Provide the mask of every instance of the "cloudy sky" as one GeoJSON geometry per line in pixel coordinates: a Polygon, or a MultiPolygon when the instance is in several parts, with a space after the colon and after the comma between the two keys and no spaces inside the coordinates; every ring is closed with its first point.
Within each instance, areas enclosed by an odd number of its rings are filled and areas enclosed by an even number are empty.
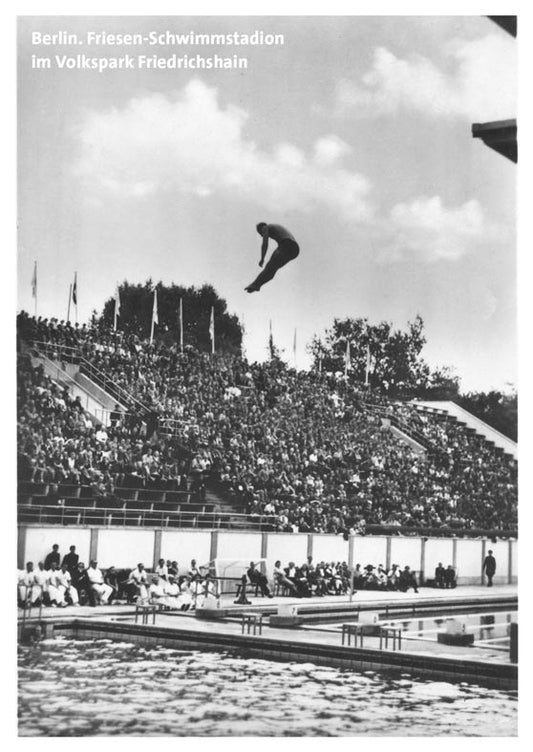
{"type": "Polygon", "coordinates": [[[281,17],[57,18],[19,19],[18,213],[19,217],[18,307],[34,312],[30,286],[34,260],[38,262],[38,313],[65,318],[70,283],[78,272],[80,323],[112,295],[117,281],[212,284],[246,325],[245,349],[249,359],[265,358],[270,318],[276,342],[293,363],[292,342],[297,328],[297,366],[307,366],[306,343],[339,316],[367,317],[374,324],[386,319],[401,329],[420,312],[426,324],[428,362],[455,366],[464,390],[498,388],[516,382],[515,165],[471,137],[471,123],[515,117],[515,40],[484,17],[281,17]],[[168,30],[174,32],[226,33],[262,31],[284,35],[284,46],[271,47],[34,47],[31,33],[77,32],[83,42],[87,30],[128,33],[168,30]],[[248,70],[205,71],[171,70],[92,71],[31,69],[31,56],[154,54],[248,56],[248,70]],[[285,224],[299,240],[302,254],[258,294],[248,295],[243,289],[258,273],[260,239],[254,228],[258,220],[285,224]]]}

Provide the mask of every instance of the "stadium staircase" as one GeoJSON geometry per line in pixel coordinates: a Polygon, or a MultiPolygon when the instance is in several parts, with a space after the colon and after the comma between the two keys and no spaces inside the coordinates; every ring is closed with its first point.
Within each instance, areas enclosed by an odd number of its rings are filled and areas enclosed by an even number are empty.
{"type": "Polygon", "coordinates": [[[452,401],[413,401],[408,403],[422,413],[437,419],[455,421],[469,433],[481,437],[488,446],[492,447],[497,454],[504,455],[516,461],[518,460],[518,448],[517,443],[473,415],[452,401]]]}
{"type": "Polygon", "coordinates": [[[418,432],[414,430],[398,417],[390,414],[388,407],[384,405],[365,402],[365,406],[369,412],[381,418],[382,426],[389,428],[395,437],[412,448],[414,452],[421,456],[425,456],[427,451],[431,450],[431,446],[424,436],[418,432]]]}
{"type": "Polygon", "coordinates": [[[118,406],[122,412],[136,414],[145,424],[150,421],[151,412],[149,408],[118,385],[86,359],[78,349],[33,341],[27,348],[34,366],[41,364],[46,374],[61,386],[68,388],[74,398],[79,397],[83,407],[93,417],[105,425],[109,425],[111,412],[118,406]]]}

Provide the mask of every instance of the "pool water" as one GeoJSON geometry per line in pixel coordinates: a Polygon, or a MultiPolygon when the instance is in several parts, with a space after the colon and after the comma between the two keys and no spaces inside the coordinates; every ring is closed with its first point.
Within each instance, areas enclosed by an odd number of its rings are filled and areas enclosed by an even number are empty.
{"type": "Polygon", "coordinates": [[[24,736],[281,736],[513,736],[517,734],[517,693],[488,689],[473,685],[416,680],[405,673],[394,678],[372,672],[359,673],[304,663],[282,663],[238,657],[225,653],[207,653],[159,648],[147,649],[130,644],[103,640],[77,641],[58,638],[19,648],[19,735],[24,736]]]}

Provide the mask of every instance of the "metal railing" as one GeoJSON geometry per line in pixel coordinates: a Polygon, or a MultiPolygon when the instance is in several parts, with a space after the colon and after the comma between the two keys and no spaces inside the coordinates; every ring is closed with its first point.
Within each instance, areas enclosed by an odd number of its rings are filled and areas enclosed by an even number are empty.
{"type": "Polygon", "coordinates": [[[46,505],[18,506],[18,522],[67,526],[72,525],[126,527],[191,528],[216,529],[277,530],[277,517],[273,515],[251,515],[210,511],[161,511],[121,509],[109,507],[81,507],[55,504],[57,505],[46,505]]]}
{"type": "MultiPolygon", "coordinates": [[[[43,354],[53,362],[59,360],[79,365],[80,372],[92,381],[101,389],[119,402],[136,411],[145,419],[150,413],[150,408],[117,384],[112,379],[86,359],[78,348],[35,340],[31,340],[30,345],[38,354],[43,354]]],[[[82,385],[76,382],[79,387],[82,385]]]]}

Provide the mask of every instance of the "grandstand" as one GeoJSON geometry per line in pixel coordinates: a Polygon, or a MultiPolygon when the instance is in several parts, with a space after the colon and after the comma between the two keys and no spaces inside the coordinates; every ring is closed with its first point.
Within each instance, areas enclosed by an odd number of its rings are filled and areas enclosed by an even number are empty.
{"type": "Polygon", "coordinates": [[[19,518],[21,523],[225,529],[344,534],[397,532],[406,533],[517,536],[517,463],[514,442],[499,442],[485,424],[453,411],[452,405],[396,401],[327,373],[294,372],[276,360],[256,365],[237,355],[209,355],[190,348],[181,349],[114,331],[43,320],[21,313],[18,318],[18,374],[19,518]]]}

